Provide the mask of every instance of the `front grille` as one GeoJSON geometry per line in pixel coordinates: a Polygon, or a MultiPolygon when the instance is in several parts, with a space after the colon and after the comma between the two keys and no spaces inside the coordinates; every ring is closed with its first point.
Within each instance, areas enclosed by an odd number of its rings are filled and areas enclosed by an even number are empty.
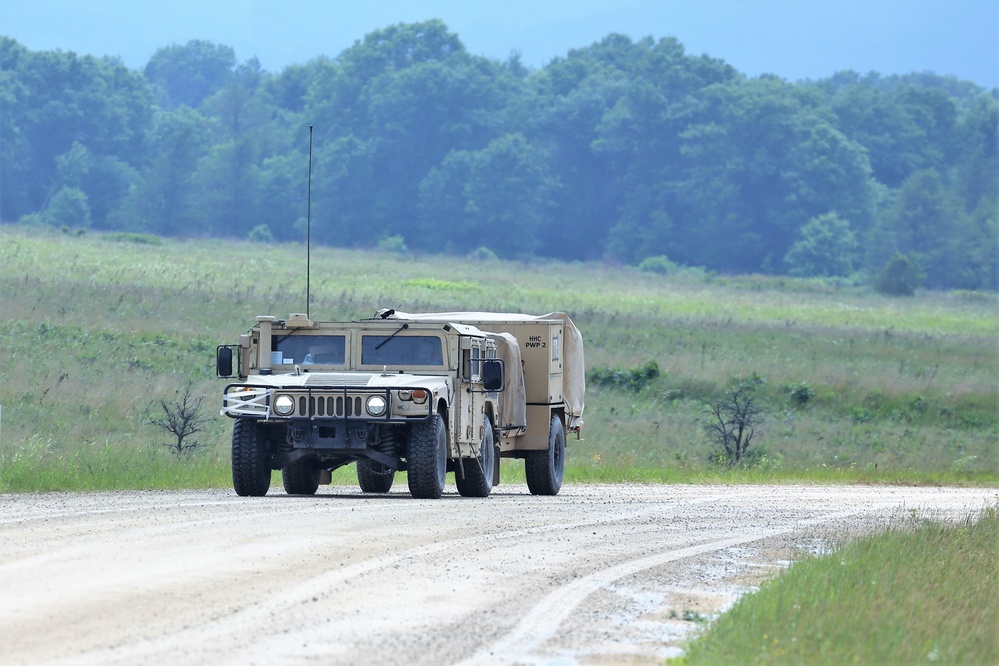
{"type": "Polygon", "coordinates": [[[361,396],[311,396],[300,396],[298,400],[298,416],[313,417],[348,418],[363,416],[363,404],[361,396]]]}
{"type": "Polygon", "coordinates": [[[393,423],[406,423],[429,418],[434,412],[434,404],[431,399],[420,403],[401,401],[398,396],[399,391],[411,393],[416,390],[428,390],[421,387],[399,386],[381,388],[357,386],[343,387],[328,385],[309,387],[276,388],[272,386],[256,384],[229,384],[223,392],[223,412],[232,418],[279,419],[352,419],[393,423]],[[382,416],[374,417],[366,412],[366,402],[373,395],[383,396],[388,408],[382,416]],[[272,400],[279,395],[292,397],[294,408],[291,414],[279,415],[272,411],[272,400]]]}

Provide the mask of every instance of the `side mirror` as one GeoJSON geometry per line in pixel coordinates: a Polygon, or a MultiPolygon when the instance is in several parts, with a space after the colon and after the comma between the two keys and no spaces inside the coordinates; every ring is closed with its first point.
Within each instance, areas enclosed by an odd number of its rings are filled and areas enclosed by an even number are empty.
{"type": "Polygon", "coordinates": [[[221,346],[217,347],[216,362],[217,377],[228,378],[233,376],[233,349],[229,346],[221,346]]]}
{"type": "Polygon", "coordinates": [[[483,363],[481,377],[484,390],[491,392],[496,391],[502,391],[504,387],[504,368],[503,361],[499,359],[486,359],[483,363]]]}

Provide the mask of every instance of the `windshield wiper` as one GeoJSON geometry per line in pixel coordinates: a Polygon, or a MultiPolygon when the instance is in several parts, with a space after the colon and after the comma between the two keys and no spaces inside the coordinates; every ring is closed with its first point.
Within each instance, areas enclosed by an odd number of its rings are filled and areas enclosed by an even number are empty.
{"type": "Polygon", "coordinates": [[[408,329],[409,325],[405,323],[391,335],[380,343],[374,348],[377,351],[389,341],[402,331],[408,329]]]}

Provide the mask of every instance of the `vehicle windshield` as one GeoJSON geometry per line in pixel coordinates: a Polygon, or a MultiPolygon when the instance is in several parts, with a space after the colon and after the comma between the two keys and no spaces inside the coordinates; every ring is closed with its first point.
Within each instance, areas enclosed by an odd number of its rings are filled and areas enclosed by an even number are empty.
{"type": "Polygon", "coordinates": [[[362,365],[413,366],[443,366],[443,351],[441,338],[433,335],[422,336],[416,335],[364,335],[362,339],[362,365]]]}
{"type": "Polygon", "coordinates": [[[271,351],[281,355],[281,364],[316,364],[343,365],[345,361],[346,335],[289,335],[282,337],[275,337],[271,351]]]}

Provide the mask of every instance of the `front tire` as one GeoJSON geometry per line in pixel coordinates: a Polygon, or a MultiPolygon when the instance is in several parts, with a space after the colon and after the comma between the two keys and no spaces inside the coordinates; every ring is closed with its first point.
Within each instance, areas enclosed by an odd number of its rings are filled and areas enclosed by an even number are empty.
{"type": "Polygon", "coordinates": [[[270,455],[267,446],[267,437],[261,426],[255,421],[247,419],[237,419],[234,424],[232,439],[232,474],[234,491],[240,496],[264,496],[268,492],[271,480],[270,455]]]}
{"type": "Polygon", "coordinates": [[[426,421],[413,425],[410,434],[407,461],[409,490],[414,498],[425,499],[437,499],[442,496],[445,482],[448,449],[446,426],[441,416],[437,414],[426,421]]]}
{"type": "Polygon", "coordinates": [[[530,492],[535,495],[557,495],[561,487],[564,473],[565,451],[565,435],[561,420],[557,414],[553,414],[551,418],[548,449],[544,451],[528,451],[525,460],[526,479],[530,492]]]}
{"type": "Polygon", "coordinates": [[[301,459],[281,469],[283,484],[286,492],[291,495],[314,495],[318,489],[321,470],[311,460],[301,459]]]}
{"type": "Polygon", "coordinates": [[[455,480],[459,494],[468,497],[487,497],[491,492],[493,486],[494,468],[496,461],[494,439],[491,421],[489,417],[485,417],[483,436],[479,446],[479,453],[477,457],[463,461],[464,477],[457,471],[455,480]]]}

